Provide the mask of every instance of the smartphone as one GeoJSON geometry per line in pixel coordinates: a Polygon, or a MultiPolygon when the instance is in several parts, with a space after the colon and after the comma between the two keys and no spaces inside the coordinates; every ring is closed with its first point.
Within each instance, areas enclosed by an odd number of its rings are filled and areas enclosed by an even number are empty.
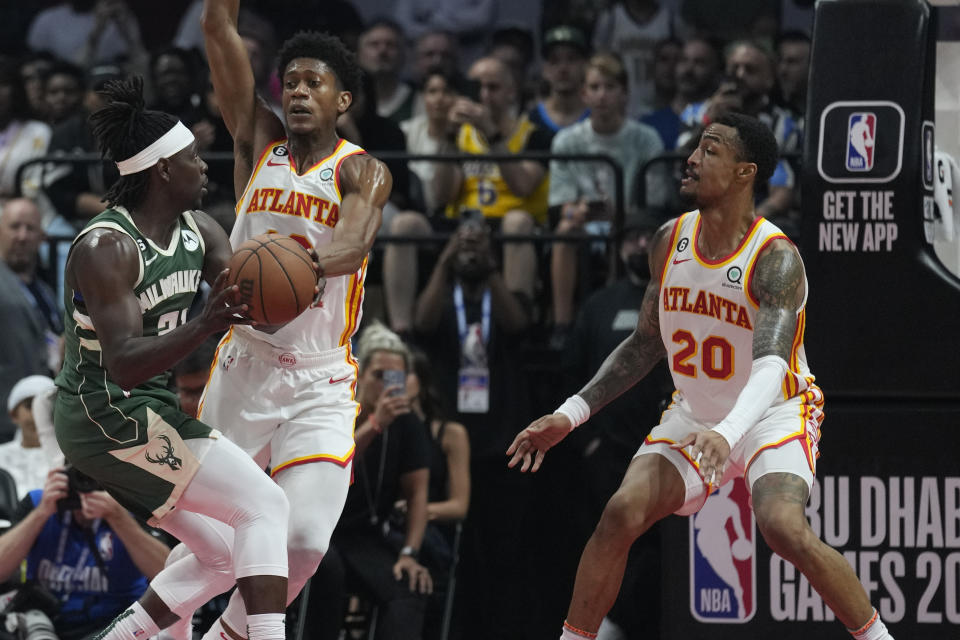
{"type": "Polygon", "coordinates": [[[393,388],[388,395],[393,396],[405,395],[406,391],[405,382],[406,374],[405,370],[393,369],[387,369],[383,371],[383,377],[384,389],[393,388]]]}

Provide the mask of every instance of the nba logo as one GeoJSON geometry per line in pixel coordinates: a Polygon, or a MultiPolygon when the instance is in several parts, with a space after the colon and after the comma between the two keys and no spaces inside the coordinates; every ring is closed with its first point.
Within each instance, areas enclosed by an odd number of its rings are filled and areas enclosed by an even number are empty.
{"type": "Polygon", "coordinates": [[[849,115],[846,161],[846,170],[851,171],[863,172],[872,170],[874,166],[874,158],[876,123],[876,115],[871,112],[856,112],[849,115]]]}
{"type": "Polygon", "coordinates": [[[741,477],[723,485],[708,498],[699,512],[690,517],[690,606],[693,617],[700,622],[715,623],[743,623],[752,619],[756,612],[756,563],[755,522],[745,482],[741,477]]]}

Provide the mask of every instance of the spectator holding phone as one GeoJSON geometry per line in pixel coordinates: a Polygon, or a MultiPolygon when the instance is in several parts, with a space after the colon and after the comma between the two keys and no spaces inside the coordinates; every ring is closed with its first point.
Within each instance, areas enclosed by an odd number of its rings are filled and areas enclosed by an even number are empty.
{"type": "Polygon", "coordinates": [[[16,524],[0,537],[0,581],[7,580],[25,563],[24,578],[37,584],[55,597],[60,606],[52,621],[57,637],[63,640],[84,638],[102,629],[145,591],[149,581],[162,569],[169,550],[167,546],[143,527],[105,491],[94,490],[75,469],[59,467],[49,470],[44,488],[31,491],[21,501],[15,516],[16,524]]]}
{"type": "Polygon", "coordinates": [[[380,606],[376,640],[418,640],[421,636],[427,600],[433,586],[430,572],[417,560],[427,521],[429,446],[426,427],[411,410],[405,379],[410,366],[410,353],[400,338],[381,324],[373,323],[360,335],[356,350],[359,361],[357,400],[361,406],[355,433],[356,449],[353,461],[354,481],[349,490],[343,513],[333,535],[331,545],[313,579],[307,625],[318,639],[336,638],[343,615],[345,584],[359,586],[364,595],[380,606]],[[407,511],[401,543],[395,546],[388,538],[389,517],[398,498],[406,501],[407,511]]]}
{"type": "MultiPolygon", "coordinates": [[[[608,154],[618,162],[625,179],[625,202],[617,202],[613,170],[609,165],[596,162],[552,160],[550,167],[551,176],[549,202],[552,207],[560,207],[556,233],[566,235],[586,234],[606,236],[610,234],[616,206],[632,212],[650,204],[661,207],[666,198],[666,182],[656,169],[640,174],[644,164],[664,151],[662,141],[654,128],[627,117],[628,89],[626,68],[617,54],[603,53],[592,57],[588,63],[583,94],[590,111],[590,118],[562,130],[553,140],[552,151],[555,155],[574,154],[608,154]],[[639,180],[645,178],[645,202],[639,202],[639,180]]],[[[580,245],[566,242],[558,242],[553,244],[551,262],[554,326],[550,347],[562,350],[574,316],[574,295],[576,290],[580,245]]]]}

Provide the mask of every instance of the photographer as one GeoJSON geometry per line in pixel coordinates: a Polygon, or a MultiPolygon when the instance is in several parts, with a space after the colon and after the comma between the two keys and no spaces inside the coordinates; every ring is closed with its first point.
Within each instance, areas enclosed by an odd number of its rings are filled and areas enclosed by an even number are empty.
{"type": "MultiPolygon", "coordinates": [[[[63,640],[81,639],[98,632],[145,591],[149,579],[162,569],[170,549],[149,533],[122,507],[104,491],[95,490],[91,480],[73,470],[58,467],[49,471],[43,490],[30,491],[19,505],[16,525],[0,537],[0,580],[8,581],[22,564],[21,582],[25,580],[33,591],[52,595],[59,603],[59,611],[52,615],[55,634],[63,640]]],[[[24,602],[20,609],[38,608],[27,598],[14,599],[24,602]]]]}

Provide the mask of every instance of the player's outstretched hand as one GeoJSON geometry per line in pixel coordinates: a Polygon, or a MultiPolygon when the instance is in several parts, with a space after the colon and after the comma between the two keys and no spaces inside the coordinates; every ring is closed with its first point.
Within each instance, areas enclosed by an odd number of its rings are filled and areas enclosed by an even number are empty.
{"type": "Polygon", "coordinates": [[[721,480],[730,452],[730,446],[726,439],[716,431],[706,430],[695,434],[690,434],[677,443],[670,445],[672,449],[680,450],[689,446],[691,457],[697,466],[705,482],[712,484],[721,480]]]}
{"type": "Polygon", "coordinates": [[[540,467],[547,451],[562,440],[571,430],[572,426],[569,419],[565,415],[555,413],[541,417],[518,434],[506,452],[506,456],[512,456],[507,466],[513,469],[522,459],[521,472],[531,471],[536,472],[540,467]]]}
{"type": "Polygon", "coordinates": [[[252,324],[253,320],[249,315],[249,306],[239,302],[239,287],[235,285],[228,285],[229,269],[225,269],[220,272],[215,280],[200,319],[210,333],[227,330],[232,324],[252,324]]]}

